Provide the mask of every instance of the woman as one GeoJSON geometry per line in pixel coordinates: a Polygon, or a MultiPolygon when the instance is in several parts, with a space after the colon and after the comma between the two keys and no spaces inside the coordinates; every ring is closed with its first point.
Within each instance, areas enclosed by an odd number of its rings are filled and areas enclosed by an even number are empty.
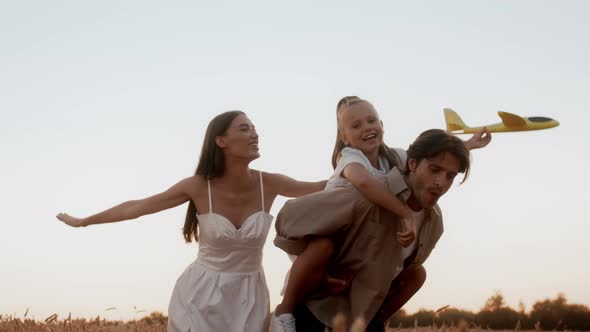
{"type": "Polygon", "coordinates": [[[176,282],[169,307],[168,331],[262,331],[266,328],[269,311],[269,295],[262,266],[262,251],[273,217],[268,213],[276,196],[298,197],[324,189],[325,182],[301,182],[280,174],[264,173],[250,168],[249,164],[260,156],[258,146],[258,135],[252,123],[242,111],[229,111],[216,116],[208,126],[195,175],[182,180],[163,192],[144,199],[128,201],[87,218],[76,218],[64,213],[57,214],[57,218],[70,226],[77,227],[128,220],[174,207],[189,202],[183,233],[186,242],[199,241],[199,256],[183,273],[176,282]]]}

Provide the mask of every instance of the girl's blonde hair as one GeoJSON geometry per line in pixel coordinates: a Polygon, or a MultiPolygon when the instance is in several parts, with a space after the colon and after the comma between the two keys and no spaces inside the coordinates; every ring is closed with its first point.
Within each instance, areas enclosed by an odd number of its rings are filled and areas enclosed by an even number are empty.
{"type": "MultiPolygon", "coordinates": [[[[334,169],[335,169],[343,148],[347,145],[340,139],[341,135],[341,116],[344,110],[349,107],[356,104],[361,103],[366,103],[372,106],[373,105],[369,102],[356,96],[347,96],[342,98],[341,98],[337,105],[336,111],[337,121],[337,130],[336,141],[333,152],[332,157],[332,165],[334,169]]],[[[395,153],[383,142],[379,148],[379,154],[384,156],[387,160],[391,168],[395,166],[396,167],[401,167],[399,159],[395,153]]]]}

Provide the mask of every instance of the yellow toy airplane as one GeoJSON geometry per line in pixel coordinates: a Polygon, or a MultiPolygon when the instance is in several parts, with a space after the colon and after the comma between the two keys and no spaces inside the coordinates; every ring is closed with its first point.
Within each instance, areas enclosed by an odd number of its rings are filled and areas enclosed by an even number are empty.
{"type": "Polygon", "coordinates": [[[526,131],[546,129],[558,126],[559,122],[550,118],[544,117],[523,117],[510,113],[498,111],[498,114],[503,122],[485,126],[475,127],[470,127],[465,124],[456,112],[449,108],[445,108],[444,111],[447,130],[454,133],[461,134],[475,133],[485,127],[491,132],[503,132],[526,131]]]}

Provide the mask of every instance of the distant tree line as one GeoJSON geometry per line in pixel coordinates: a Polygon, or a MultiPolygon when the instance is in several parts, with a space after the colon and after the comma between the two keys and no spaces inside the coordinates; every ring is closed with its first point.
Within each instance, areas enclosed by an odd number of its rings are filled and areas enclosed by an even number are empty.
{"type": "Polygon", "coordinates": [[[547,299],[534,303],[530,311],[526,313],[524,304],[520,303],[517,311],[507,306],[500,292],[495,292],[486,302],[480,312],[474,312],[452,308],[442,308],[437,311],[422,310],[410,315],[401,310],[392,317],[389,326],[394,327],[407,327],[435,325],[457,326],[462,320],[474,327],[481,327],[482,329],[521,330],[541,329],[546,330],[590,330],[590,311],[587,306],[579,304],[569,304],[563,294],[559,294],[555,299],[547,299]]]}

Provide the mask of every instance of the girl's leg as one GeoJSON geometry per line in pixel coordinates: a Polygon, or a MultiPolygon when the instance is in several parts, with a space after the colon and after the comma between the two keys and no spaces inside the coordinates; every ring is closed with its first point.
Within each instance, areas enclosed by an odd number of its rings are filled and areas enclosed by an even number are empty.
{"type": "Polygon", "coordinates": [[[387,322],[391,316],[401,308],[423,285],[426,279],[426,271],[422,265],[415,268],[405,269],[392,281],[388,294],[375,317],[379,319],[383,322],[387,322]]]}
{"type": "Polygon", "coordinates": [[[312,239],[304,251],[295,261],[292,265],[286,289],[283,298],[282,303],[277,306],[275,310],[275,315],[280,315],[284,313],[293,313],[297,305],[302,302],[307,294],[319,287],[326,271],[327,265],[334,252],[334,246],[333,242],[330,238],[322,237],[312,239]]]}

